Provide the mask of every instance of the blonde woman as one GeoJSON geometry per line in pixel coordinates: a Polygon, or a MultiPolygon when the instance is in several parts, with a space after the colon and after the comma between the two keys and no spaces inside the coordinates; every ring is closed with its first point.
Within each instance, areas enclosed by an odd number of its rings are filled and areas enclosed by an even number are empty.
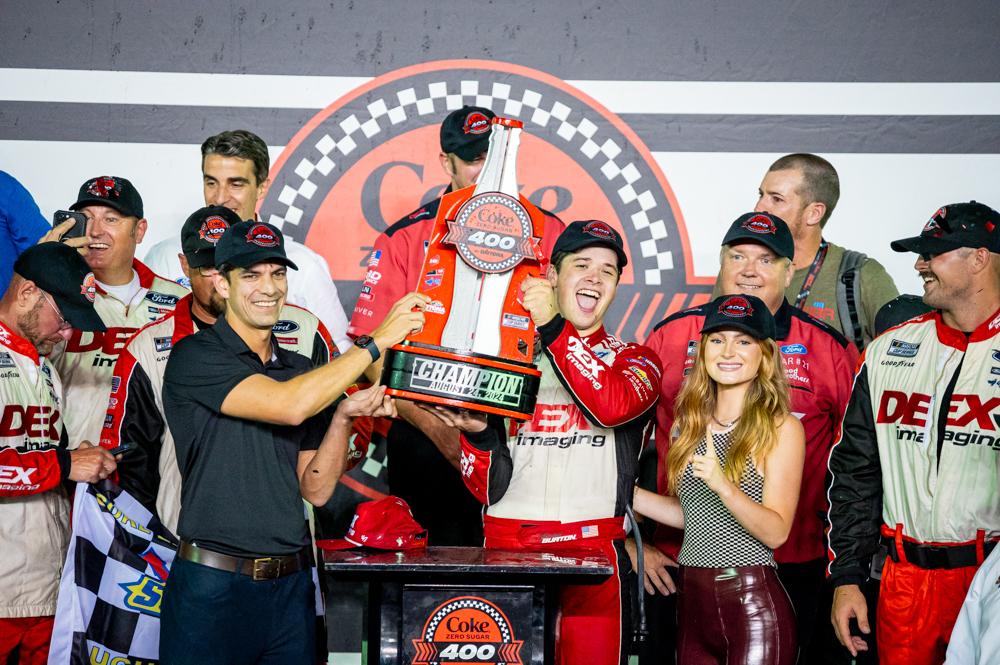
{"type": "Polygon", "coordinates": [[[671,497],[636,489],[634,510],[662,523],[685,530],[679,558],[677,661],[686,665],[728,664],[791,665],[796,659],[796,623],[791,604],[777,577],[773,551],[787,540],[796,510],[804,458],[804,433],[800,422],[788,412],[789,397],[782,359],[775,342],[775,323],[766,305],[754,296],[736,295],[717,298],[706,318],[694,366],[675,404],[678,437],[673,440],[665,462],[671,497]]]}

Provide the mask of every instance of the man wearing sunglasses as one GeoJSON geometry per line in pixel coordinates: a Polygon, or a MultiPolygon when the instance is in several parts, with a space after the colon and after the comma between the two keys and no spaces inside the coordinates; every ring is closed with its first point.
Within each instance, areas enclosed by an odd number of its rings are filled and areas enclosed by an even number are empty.
{"type": "Polygon", "coordinates": [[[94,308],[96,281],[88,265],[75,249],[54,242],[28,248],[14,264],[14,275],[0,302],[0,509],[0,541],[4,553],[0,560],[0,663],[5,662],[11,650],[20,647],[20,663],[46,663],[61,573],[70,536],[70,505],[62,481],[95,482],[113,472],[117,463],[110,453],[85,441],[70,453],[63,418],[66,409],[60,377],[46,357],[57,343],[69,338],[74,329],[98,333],[106,329],[94,308]]]}
{"type": "MultiPolygon", "coordinates": [[[[141,329],[124,348],[116,365],[101,442],[102,447],[110,449],[128,441],[136,446],[127,452],[118,468],[118,483],[175,533],[180,509],[181,478],[177,463],[172,436],[166,424],[162,400],[163,376],[173,345],[186,336],[212,326],[225,310],[225,302],[214,288],[215,264],[215,245],[226,229],[242,221],[237,213],[223,206],[208,206],[195,211],[185,222],[181,231],[182,253],[178,256],[184,273],[189,280],[192,292],[179,301],[173,312],[141,329]]],[[[340,354],[324,325],[307,310],[285,303],[273,331],[280,346],[312,359],[315,368],[340,354]]]]}

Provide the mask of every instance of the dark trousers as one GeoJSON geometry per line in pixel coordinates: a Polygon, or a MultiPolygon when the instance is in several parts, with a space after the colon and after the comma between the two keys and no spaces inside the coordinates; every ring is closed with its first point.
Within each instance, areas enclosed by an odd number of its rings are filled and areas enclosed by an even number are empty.
{"type": "MultiPolygon", "coordinates": [[[[644,641],[639,642],[634,650],[638,657],[639,665],[676,665],[677,616],[676,612],[677,600],[676,594],[665,596],[657,591],[654,595],[644,591],[645,610],[648,634],[644,641]]],[[[677,568],[671,566],[668,570],[675,581],[677,580],[677,568]]],[[[633,574],[631,581],[635,579],[633,574]]]]}
{"type": "MultiPolygon", "coordinates": [[[[825,580],[825,570],[828,560],[823,558],[807,562],[791,564],[778,564],[778,576],[788,593],[796,612],[800,649],[797,663],[815,665],[875,665],[878,661],[875,640],[875,609],[878,593],[877,579],[871,587],[875,588],[873,598],[869,597],[869,621],[873,632],[868,636],[864,636],[869,645],[869,652],[861,651],[856,659],[837,639],[831,620],[833,590],[825,580]]],[[[851,619],[855,634],[862,635],[857,629],[857,620],[851,619]]],[[[866,588],[866,597],[871,596],[866,588]]]]}
{"type": "Polygon", "coordinates": [[[314,665],[316,661],[316,620],[314,587],[310,570],[273,580],[254,581],[250,576],[216,570],[178,557],[173,563],[163,594],[161,612],[159,652],[161,665],[202,665],[206,663],[240,665],[262,664],[314,665]]]}
{"type": "MultiPolygon", "coordinates": [[[[797,634],[800,653],[799,663],[809,662],[803,658],[809,651],[809,645],[815,630],[823,593],[825,578],[825,567],[828,562],[826,557],[799,563],[779,563],[777,570],[778,576],[790,599],[796,615],[797,634]]],[[[827,603],[823,603],[823,609],[828,623],[831,598],[827,603]]]]}

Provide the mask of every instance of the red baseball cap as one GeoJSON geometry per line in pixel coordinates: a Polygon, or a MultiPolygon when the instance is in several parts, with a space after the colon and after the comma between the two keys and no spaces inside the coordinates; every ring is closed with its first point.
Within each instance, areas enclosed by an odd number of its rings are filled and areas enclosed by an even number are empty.
{"type": "Polygon", "coordinates": [[[316,543],[319,548],[335,550],[363,547],[371,547],[388,550],[406,550],[427,547],[427,532],[414,520],[408,504],[400,497],[390,496],[383,499],[363,503],[358,506],[347,535],[342,539],[320,540],[316,543]]]}

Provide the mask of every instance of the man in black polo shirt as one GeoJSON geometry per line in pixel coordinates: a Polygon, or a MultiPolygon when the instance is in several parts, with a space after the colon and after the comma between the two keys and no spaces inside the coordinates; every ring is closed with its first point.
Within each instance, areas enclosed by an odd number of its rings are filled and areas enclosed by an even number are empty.
{"type": "Polygon", "coordinates": [[[372,336],[359,338],[352,349],[316,371],[307,357],[280,348],[271,331],[286,297],[286,268],[297,268],[286,256],[281,231],[267,223],[243,222],[228,228],[216,246],[216,289],[226,302],[226,313],[212,327],[178,341],[165,370],[163,394],[165,412],[174,440],[183,483],[178,531],[182,541],[164,592],[161,617],[160,663],[313,663],[315,659],[314,589],[310,571],[309,538],[301,499],[324,506],[344,469],[352,419],[361,415],[395,417],[395,407],[379,385],[356,393],[339,405],[329,426],[322,412],[387,348],[423,326],[426,296],[411,293],[400,300],[372,336]]]}

